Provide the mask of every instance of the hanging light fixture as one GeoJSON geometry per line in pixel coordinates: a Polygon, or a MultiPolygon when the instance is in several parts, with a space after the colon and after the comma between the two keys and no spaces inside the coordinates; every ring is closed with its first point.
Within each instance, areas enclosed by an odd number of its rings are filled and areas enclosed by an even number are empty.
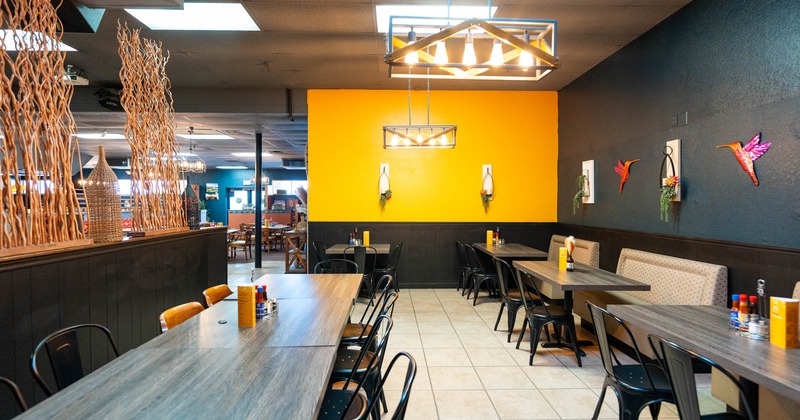
{"type": "MultiPolygon", "coordinates": [[[[560,63],[556,53],[556,21],[537,19],[507,19],[497,18],[456,20],[442,17],[407,17],[391,16],[389,25],[387,52],[384,58],[389,67],[389,77],[396,78],[460,79],[491,80],[537,81],[559,67],[560,63]],[[460,63],[450,63],[444,41],[451,38],[463,38],[464,54],[460,63]],[[407,62],[407,58],[412,52],[417,52],[417,61],[412,64],[407,62]],[[428,53],[428,48],[435,45],[435,56],[428,53]],[[409,32],[413,33],[413,41],[410,36],[404,37],[409,32]],[[504,45],[512,48],[504,52],[504,45]]],[[[491,0],[488,5],[491,11],[491,0]]]]}
{"type": "MultiPolygon", "coordinates": [[[[416,50],[408,54],[404,57],[404,61],[406,64],[413,65],[419,62],[419,54],[416,50]]],[[[416,34],[412,27],[408,34],[408,43],[413,44],[416,40],[416,34]]]]}
{"type": "Polygon", "coordinates": [[[456,131],[457,127],[454,125],[430,125],[430,80],[427,84],[427,125],[411,125],[411,81],[409,78],[408,85],[408,125],[394,126],[383,126],[384,149],[417,148],[451,148],[455,147],[456,139],[456,131]]]}
{"type": "Polygon", "coordinates": [[[194,151],[192,140],[192,136],[194,132],[194,127],[189,127],[189,147],[187,153],[181,153],[178,164],[180,172],[202,173],[206,172],[206,164],[194,151]]]}

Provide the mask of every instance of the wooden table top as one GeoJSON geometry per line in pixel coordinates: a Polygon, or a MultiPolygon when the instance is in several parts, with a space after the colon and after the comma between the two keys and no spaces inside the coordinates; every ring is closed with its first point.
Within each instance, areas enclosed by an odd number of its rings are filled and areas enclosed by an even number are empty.
{"type": "MultiPolygon", "coordinates": [[[[350,247],[354,245],[340,244],[336,244],[326,249],[326,253],[330,255],[342,255],[347,247],[350,247]]],[[[390,244],[371,244],[367,246],[376,248],[377,254],[382,255],[388,255],[390,251],[390,244]]],[[[352,254],[354,250],[348,250],[347,254],[352,254]]],[[[371,254],[371,250],[367,252],[371,254]]]]}
{"type": "Polygon", "coordinates": [[[478,249],[494,257],[501,258],[526,258],[530,259],[537,258],[547,258],[548,254],[543,251],[517,243],[510,243],[502,245],[488,245],[485,243],[474,243],[473,246],[478,249]]]}
{"type": "Polygon", "coordinates": [[[665,305],[609,305],[608,310],[627,322],[636,325],[707,357],[732,372],[739,374],[757,384],[766,386],[796,401],[800,401],[800,349],[783,349],[765,341],[754,340],[739,336],[729,331],[730,315],[729,309],[715,306],[665,305]]]}
{"type": "Polygon", "coordinates": [[[27,411],[19,418],[136,418],[220,417],[241,418],[315,418],[332,368],[341,334],[360,285],[361,275],[296,274],[297,281],[289,282],[281,276],[263,276],[258,283],[274,284],[279,300],[277,317],[258,321],[255,328],[238,328],[237,301],[223,301],[139,347],[130,351],[27,411]]]}
{"type": "Polygon", "coordinates": [[[513,266],[518,269],[544,281],[555,285],[565,291],[587,290],[650,291],[650,285],[633,280],[601,269],[578,263],[573,264],[575,268],[574,272],[559,271],[557,261],[514,261],[513,266]]]}

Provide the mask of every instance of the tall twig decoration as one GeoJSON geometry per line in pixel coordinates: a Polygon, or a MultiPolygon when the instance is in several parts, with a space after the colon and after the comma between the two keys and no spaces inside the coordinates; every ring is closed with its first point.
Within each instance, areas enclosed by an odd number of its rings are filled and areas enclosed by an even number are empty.
{"type": "Polygon", "coordinates": [[[71,178],[72,162],[78,150],[77,142],[72,136],[76,126],[69,108],[73,92],[72,86],[63,80],[65,52],[59,50],[62,28],[51,0],[4,1],[0,2],[0,27],[11,31],[0,33],[0,145],[0,172],[0,249],[4,253],[31,246],[82,240],[84,235],[80,226],[82,217],[77,195],[71,178]],[[11,40],[17,51],[14,60],[4,45],[11,40]]]}
{"type": "Polygon", "coordinates": [[[123,88],[120,97],[121,103],[127,115],[125,134],[131,148],[132,230],[138,232],[173,230],[187,227],[182,205],[177,156],[178,149],[174,135],[174,113],[170,82],[165,72],[165,67],[169,59],[169,53],[163,54],[161,42],[141,38],[138,30],[129,30],[127,24],[118,24],[119,53],[122,60],[120,75],[123,88]]]}

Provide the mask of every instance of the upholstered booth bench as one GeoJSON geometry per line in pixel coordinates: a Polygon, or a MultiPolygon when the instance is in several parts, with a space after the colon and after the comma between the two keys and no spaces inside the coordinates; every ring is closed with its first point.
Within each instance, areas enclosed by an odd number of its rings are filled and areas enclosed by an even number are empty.
{"type": "MultiPolygon", "coordinates": [[[[616,274],[651,285],[651,291],[593,291],[575,292],[574,297],[574,312],[587,322],[591,320],[586,303],[588,301],[604,308],[612,304],[650,304],[673,305],[706,305],[725,306],[727,291],[727,267],[627,248],[623,248],[619,257],[616,274]]],[[[639,329],[629,323],[640,350],[649,355],[651,354],[647,341],[647,332],[639,329]]],[[[622,331],[610,330],[616,337],[625,341],[622,331]]]]}

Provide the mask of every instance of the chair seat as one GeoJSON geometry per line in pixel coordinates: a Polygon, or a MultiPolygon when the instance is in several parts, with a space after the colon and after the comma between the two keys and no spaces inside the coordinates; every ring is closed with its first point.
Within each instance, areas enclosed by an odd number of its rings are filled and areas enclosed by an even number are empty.
{"type": "Polygon", "coordinates": [[[565,318],[572,315],[559,306],[547,306],[546,309],[542,306],[535,306],[528,309],[528,315],[539,318],[565,318]]]}
{"type": "Polygon", "coordinates": [[[363,324],[353,323],[348,323],[345,327],[344,331],[342,335],[342,340],[349,341],[358,341],[364,339],[368,336],[372,329],[372,325],[367,325],[365,330],[363,324]]]}
{"type": "MultiPolygon", "coordinates": [[[[614,373],[621,379],[632,385],[647,389],[650,389],[651,386],[645,374],[643,366],[637,364],[635,365],[618,365],[613,367],[614,373]]],[[[658,367],[651,365],[647,365],[646,367],[655,387],[656,392],[671,397],[672,393],[669,380],[664,371],[658,367]]]]}
{"type": "Polygon", "coordinates": [[[353,419],[364,418],[366,415],[367,401],[365,397],[362,393],[356,394],[356,397],[346,414],[343,416],[344,410],[352,398],[354,393],[353,390],[330,389],[325,392],[318,417],[318,419],[334,419],[338,420],[343,418],[348,419],[353,419]]]}
{"type": "MultiPolygon", "coordinates": [[[[352,372],[356,361],[361,351],[360,349],[349,349],[345,348],[337,351],[337,356],[334,363],[333,372],[331,376],[335,378],[346,377],[352,372]]],[[[359,372],[364,371],[368,368],[371,361],[374,356],[373,352],[368,351],[359,364],[359,372]]]]}
{"type": "MultiPolygon", "coordinates": [[[[509,290],[507,293],[507,297],[511,300],[522,301],[522,295],[519,290],[509,290]]],[[[530,301],[540,301],[541,299],[539,296],[530,292],[525,292],[526,298],[530,301]]]]}

